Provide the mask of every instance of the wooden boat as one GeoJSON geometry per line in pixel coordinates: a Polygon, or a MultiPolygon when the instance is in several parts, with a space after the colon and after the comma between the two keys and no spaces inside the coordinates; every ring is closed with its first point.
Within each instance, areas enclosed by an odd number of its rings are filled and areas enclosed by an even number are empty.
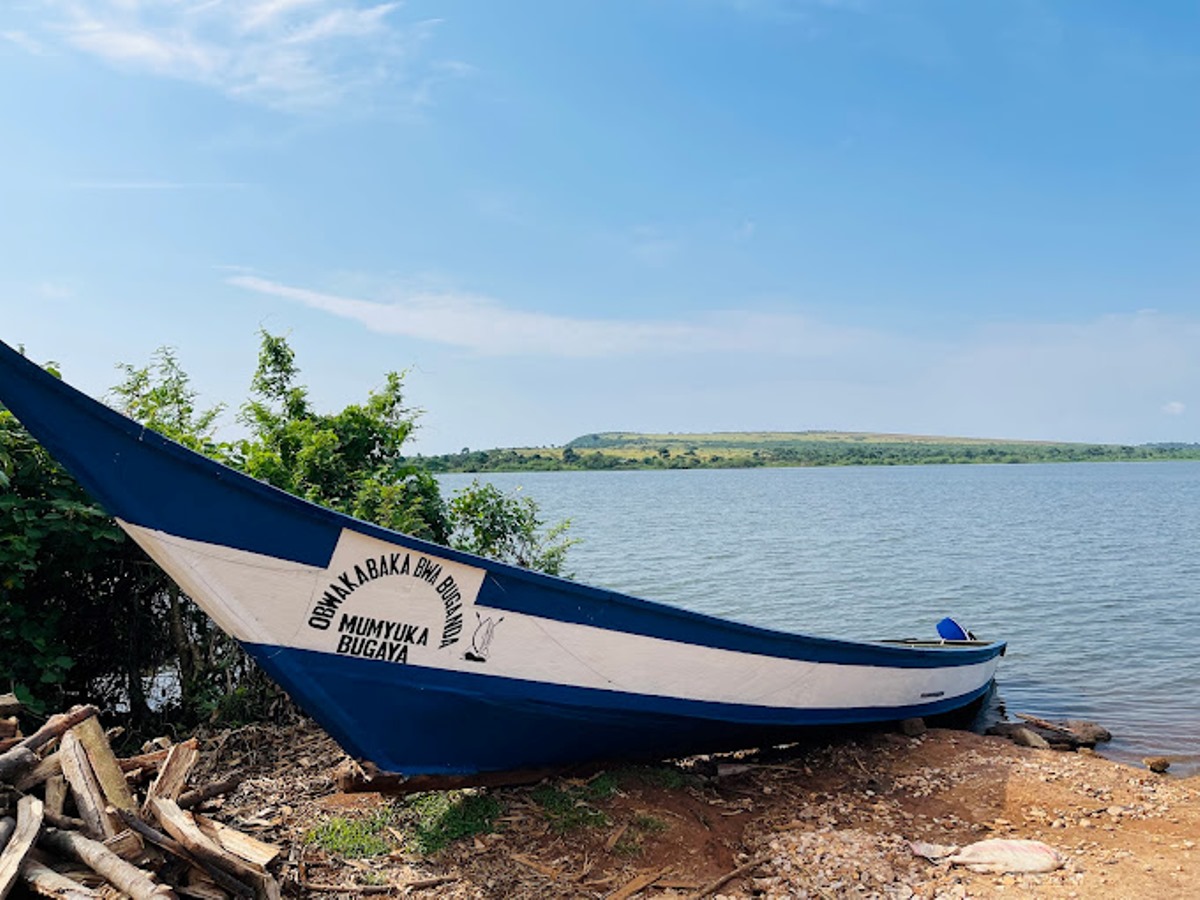
{"type": "Polygon", "coordinates": [[[403,776],[462,775],[562,766],[586,760],[662,757],[783,742],[809,726],[880,722],[948,712],[969,704],[989,690],[1004,643],[957,640],[859,642],[799,635],[739,624],[495,562],[393,532],[303,501],[185,449],[68,386],[0,342],[0,400],[175,581],[353,756],[403,776]]]}

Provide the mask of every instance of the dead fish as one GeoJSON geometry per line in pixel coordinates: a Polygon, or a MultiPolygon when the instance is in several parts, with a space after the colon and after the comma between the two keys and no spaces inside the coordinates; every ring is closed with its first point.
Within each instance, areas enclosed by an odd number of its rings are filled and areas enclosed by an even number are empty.
{"type": "Polygon", "coordinates": [[[988,839],[962,847],[939,845],[922,842],[911,842],[910,846],[915,854],[934,861],[966,866],[973,871],[985,873],[1042,873],[1056,870],[1063,865],[1063,859],[1053,848],[1039,841],[1026,840],[988,839]]]}

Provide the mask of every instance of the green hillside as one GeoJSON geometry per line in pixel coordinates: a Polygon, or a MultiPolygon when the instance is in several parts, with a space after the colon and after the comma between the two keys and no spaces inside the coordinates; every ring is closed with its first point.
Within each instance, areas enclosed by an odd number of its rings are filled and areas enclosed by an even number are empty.
{"type": "Polygon", "coordinates": [[[730,468],[782,466],[958,464],[1200,459],[1200,444],[1169,444],[1117,445],[852,432],[805,431],[792,432],[639,433],[635,432],[602,432],[580,436],[561,447],[492,449],[418,458],[429,470],[440,472],[472,472],[575,469],[730,468]]]}

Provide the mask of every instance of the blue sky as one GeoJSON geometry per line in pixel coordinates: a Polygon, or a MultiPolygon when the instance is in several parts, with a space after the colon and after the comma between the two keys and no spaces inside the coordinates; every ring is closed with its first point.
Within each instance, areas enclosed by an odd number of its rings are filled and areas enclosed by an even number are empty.
{"type": "Polygon", "coordinates": [[[815,0],[348,1],[332,0],[11,0],[0,12],[0,338],[60,364],[67,379],[97,396],[117,382],[116,362],[145,364],[157,346],[173,345],[207,404],[245,400],[260,327],[288,334],[315,400],[329,408],[360,399],[391,369],[407,369],[410,401],[426,410],[417,450],[556,444],[599,430],[857,430],[1120,442],[1200,439],[1200,6],[1192,2],[815,0]]]}

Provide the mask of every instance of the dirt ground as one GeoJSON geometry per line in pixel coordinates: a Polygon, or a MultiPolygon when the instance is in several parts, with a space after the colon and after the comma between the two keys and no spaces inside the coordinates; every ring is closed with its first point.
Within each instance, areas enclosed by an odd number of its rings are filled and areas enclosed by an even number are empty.
{"type": "Polygon", "coordinates": [[[280,729],[252,727],[210,738],[203,748],[207,776],[216,778],[237,770],[247,775],[240,788],[217,805],[215,816],[283,848],[281,874],[286,896],[356,897],[374,895],[461,898],[666,898],[670,897],[865,898],[1200,898],[1200,777],[1181,779],[1132,768],[1093,755],[1021,748],[1001,738],[936,728],[916,737],[881,732],[762,752],[696,758],[483,792],[497,813],[489,831],[465,836],[425,855],[412,842],[413,799],[337,792],[333,776],[346,757],[319,728],[303,725],[280,729]],[[1031,839],[1047,843],[1065,860],[1060,870],[1040,875],[985,874],[916,857],[909,841],[963,846],[987,838],[1031,839]],[[314,830],[333,819],[390,822],[379,831],[386,845],[377,855],[349,859],[313,840],[314,830]]]}

